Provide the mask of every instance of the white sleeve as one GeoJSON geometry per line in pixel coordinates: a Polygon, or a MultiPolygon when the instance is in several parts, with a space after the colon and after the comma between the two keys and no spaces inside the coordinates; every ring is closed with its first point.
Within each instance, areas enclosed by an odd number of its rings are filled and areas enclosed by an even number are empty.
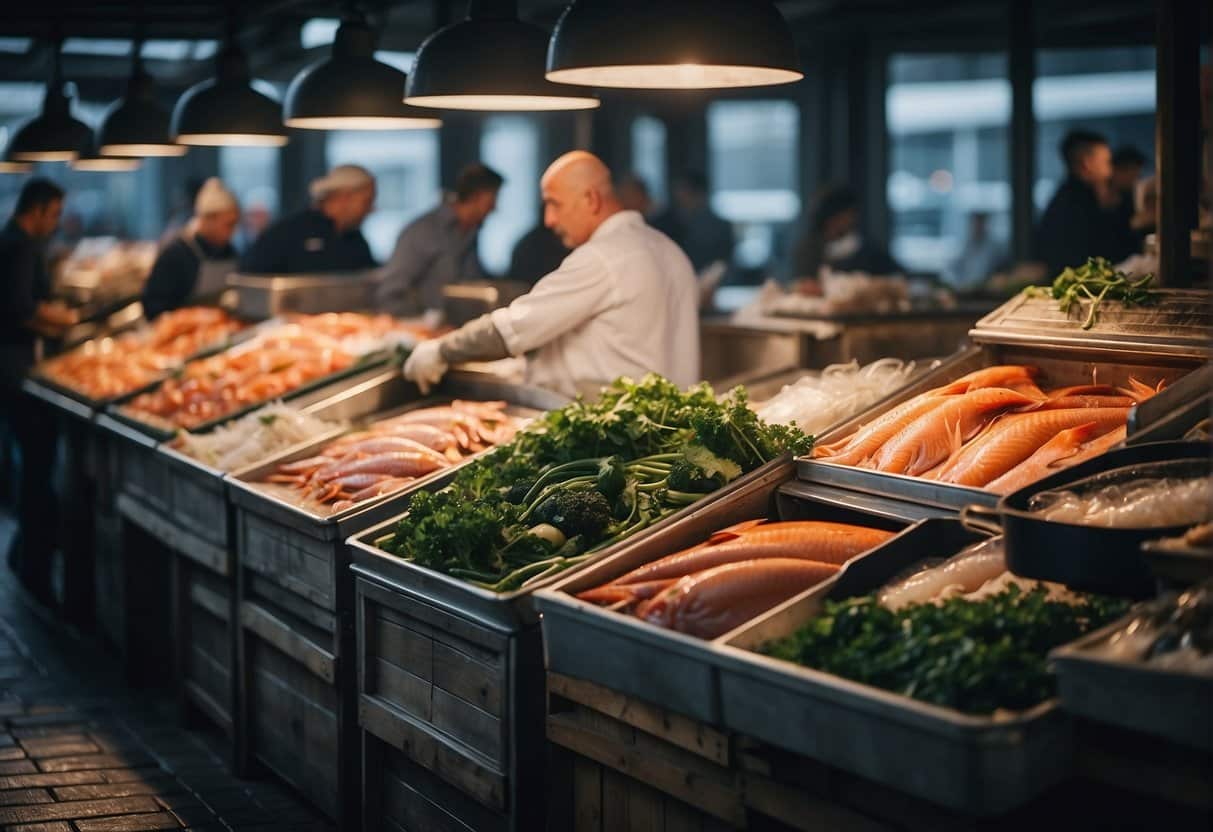
{"type": "Polygon", "coordinates": [[[540,279],[529,293],[518,298],[507,307],[491,312],[493,322],[512,355],[520,355],[540,347],[575,328],[608,307],[614,294],[614,283],[603,255],[589,246],[584,246],[568,256],[557,270],[540,279]]]}

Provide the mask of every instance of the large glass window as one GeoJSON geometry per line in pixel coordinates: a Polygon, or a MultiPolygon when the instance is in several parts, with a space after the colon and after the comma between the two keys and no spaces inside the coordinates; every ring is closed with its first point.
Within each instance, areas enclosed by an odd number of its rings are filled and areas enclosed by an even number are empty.
{"type": "Polygon", "coordinates": [[[963,288],[983,281],[1006,255],[1010,233],[1010,198],[1008,144],[1011,98],[1006,56],[999,53],[953,54],[892,54],[888,67],[889,85],[886,92],[886,118],[889,135],[889,174],[887,192],[890,220],[890,249],[895,259],[910,271],[934,273],[963,288]]]}
{"type": "Polygon", "coordinates": [[[374,212],[365,220],[362,230],[376,259],[384,262],[390,257],[397,238],[405,225],[422,214],[436,207],[442,197],[439,176],[439,139],[437,130],[408,130],[404,131],[335,131],[328,134],[325,157],[329,167],[345,163],[361,164],[376,176],[377,198],[374,212]]]}
{"type": "Polygon", "coordinates": [[[1155,50],[1151,47],[1048,49],[1038,52],[1033,99],[1037,128],[1037,159],[1034,202],[1038,212],[1043,209],[1067,173],[1058,148],[1065,134],[1074,129],[1092,130],[1103,135],[1114,149],[1130,146],[1140,150],[1147,159],[1146,172],[1152,171],[1155,139],[1155,50]]]}
{"type": "Polygon", "coordinates": [[[540,176],[538,152],[539,133],[537,124],[531,116],[491,116],[484,121],[480,146],[481,160],[507,179],[499,194],[497,209],[486,221],[479,235],[479,255],[484,266],[490,273],[504,274],[508,269],[513,248],[518,239],[537,224],[539,217],[539,180],[540,176]]]}
{"type": "Polygon", "coordinates": [[[667,163],[667,132],[664,122],[657,118],[649,116],[639,116],[632,122],[631,129],[632,159],[632,171],[646,183],[655,206],[665,206],[668,201],[667,163]]]}
{"type": "Polygon", "coordinates": [[[280,149],[269,147],[236,147],[220,147],[219,158],[220,178],[239,200],[242,211],[241,226],[238,230],[235,243],[241,251],[246,251],[278,214],[281,208],[279,201],[280,149]]]}
{"type": "Polygon", "coordinates": [[[712,209],[734,226],[736,238],[734,264],[744,269],[760,271],[769,268],[786,250],[792,225],[799,216],[801,208],[799,189],[799,110],[794,102],[782,100],[763,101],[725,101],[711,104],[708,110],[709,171],[712,209]]]}

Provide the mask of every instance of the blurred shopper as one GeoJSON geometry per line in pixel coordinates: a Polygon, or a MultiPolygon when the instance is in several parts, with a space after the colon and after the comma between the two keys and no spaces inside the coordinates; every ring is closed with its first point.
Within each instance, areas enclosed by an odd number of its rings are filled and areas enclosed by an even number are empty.
{"type": "Polygon", "coordinates": [[[420,343],[406,363],[403,374],[424,390],[441,379],[450,364],[527,355],[527,379],[531,383],[571,395],[592,389],[623,374],[637,378],[654,371],[683,387],[699,379],[699,340],[695,277],[688,257],[665,235],[648,226],[638,212],[624,209],[613,189],[610,171],[597,157],[581,150],[557,158],[542,178],[545,222],[572,252],[556,270],[542,278],[529,293],[443,337],[420,343]]]}
{"type": "Polygon", "coordinates": [[[732,225],[712,212],[710,205],[707,178],[699,171],[687,171],[675,180],[672,191],[672,202],[667,211],[653,220],[652,225],[678,243],[690,259],[697,274],[716,263],[723,263],[727,269],[732,260],[735,243],[732,225]]]}
{"type": "Polygon", "coordinates": [[[445,197],[440,205],[411,223],[401,232],[392,255],[382,270],[382,280],[377,293],[377,305],[383,311],[399,316],[413,316],[423,314],[432,326],[441,323],[444,316],[444,286],[464,280],[480,279],[486,276],[478,257],[477,246],[479,230],[496,205],[503,177],[483,164],[475,163],[464,168],[458,175],[453,192],[445,197]]]}
{"type": "Polygon", "coordinates": [[[283,218],[270,225],[241,259],[240,271],[251,274],[309,274],[331,272],[351,272],[373,268],[377,265],[359,228],[373,209],[376,196],[375,178],[363,167],[349,164],[336,166],[328,174],[313,181],[309,188],[313,206],[283,218]]]}
{"type": "Polygon", "coordinates": [[[904,269],[896,262],[884,247],[874,242],[865,240],[860,231],[860,214],[858,198],[848,186],[834,185],[821,190],[815,199],[812,218],[808,229],[796,244],[793,253],[792,272],[793,278],[806,278],[815,282],[824,266],[838,272],[860,272],[880,276],[904,273],[904,269]]]}
{"type": "Polygon", "coordinates": [[[1135,147],[1125,146],[1116,150],[1112,157],[1112,174],[1110,182],[1110,194],[1107,207],[1113,211],[1115,228],[1122,235],[1121,250],[1125,252],[1125,256],[1143,251],[1144,235],[1135,226],[1135,216],[1137,212],[1137,193],[1147,160],[1145,155],[1135,147]]]}
{"type": "Polygon", "coordinates": [[[1061,272],[1065,267],[1082,265],[1089,257],[1098,256],[1117,262],[1132,253],[1122,223],[1127,227],[1127,219],[1119,217],[1114,207],[1112,153],[1105,138],[1097,133],[1076,129],[1064,137],[1060,149],[1068,173],[1050,201],[1040,220],[1036,237],[1037,255],[1045,264],[1050,278],[1061,272]]]}
{"type": "Polygon", "coordinates": [[[619,178],[615,185],[615,191],[620,203],[625,210],[634,210],[647,217],[652,213],[654,205],[648,185],[638,174],[630,173],[619,178]]]}
{"type": "Polygon", "coordinates": [[[960,292],[972,292],[980,289],[1006,258],[1006,249],[989,234],[989,215],[984,212],[975,212],[969,215],[969,230],[960,253],[946,270],[943,276],[945,282],[952,288],[960,292]]]}
{"type": "Polygon", "coordinates": [[[152,319],[164,312],[190,304],[214,303],[225,289],[227,275],[237,270],[237,255],[231,241],[240,221],[240,207],[235,197],[218,178],[209,178],[200,189],[195,200],[193,218],[171,243],[162,249],[155,262],[143,290],[142,300],[145,317],[152,319]]]}
{"type": "Polygon", "coordinates": [[[69,326],[77,321],[75,313],[61,304],[49,301],[50,282],[45,265],[45,245],[60,223],[65,193],[57,184],[38,177],[27,182],[20,194],[12,217],[0,234],[0,284],[3,294],[0,304],[0,403],[19,450],[21,469],[18,497],[18,532],[11,544],[8,560],[32,595],[43,603],[52,604],[51,565],[55,534],[54,497],[50,483],[54,460],[55,434],[52,419],[35,398],[22,394],[21,383],[34,362],[36,331],[69,326]]]}
{"type": "Polygon", "coordinates": [[[160,246],[164,247],[174,242],[192,218],[198,194],[207,179],[202,177],[188,177],[185,182],[182,190],[175,193],[173,200],[174,205],[168,222],[159,239],[160,246]]]}
{"type": "Polygon", "coordinates": [[[558,268],[569,252],[558,236],[541,221],[516,242],[511,255],[511,260],[507,275],[508,279],[532,286],[542,277],[558,268]]]}

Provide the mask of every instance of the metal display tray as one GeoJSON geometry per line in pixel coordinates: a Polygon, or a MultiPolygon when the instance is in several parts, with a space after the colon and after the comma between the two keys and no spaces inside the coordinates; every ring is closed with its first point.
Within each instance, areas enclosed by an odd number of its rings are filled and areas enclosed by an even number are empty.
{"type": "Polygon", "coordinates": [[[1050,653],[1050,660],[1059,680],[1061,701],[1067,711],[1098,722],[1108,723],[1156,736],[1213,754],[1213,676],[1156,667],[1141,661],[1126,661],[1100,656],[1095,649],[1131,620],[1131,614],[1124,618],[1050,653]]]}
{"type": "MultiPolygon", "coordinates": [[[[365,572],[423,601],[475,622],[506,632],[518,632],[537,622],[540,616],[533,602],[534,591],[566,578],[569,573],[555,575],[526,589],[503,593],[496,593],[437,571],[407,561],[380,549],[377,543],[388,536],[405,511],[366,530],[348,541],[352,561],[365,572]]],[[[717,502],[730,499],[753,483],[772,477],[772,472],[787,470],[790,457],[784,456],[772,461],[697,502],[678,511],[629,538],[605,549],[595,558],[576,568],[582,569],[615,553],[663,531],[717,502]]],[[[436,491],[448,484],[457,472],[448,472],[424,486],[424,490],[436,491]]],[[[407,509],[408,500],[422,488],[410,492],[403,498],[397,495],[391,506],[396,510],[407,509]]]]}
{"type": "Polygon", "coordinates": [[[948,555],[981,538],[953,520],[931,519],[852,563],[849,569],[718,640],[722,718],[724,727],[974,816],[996,814],[1014,808],[1061,781],[1070,773],[1072,757],[1071,726],[1054,698],[1019,714],[1002,717],[973,716],[753,652],[762,644],[790,634],[817,616],[827,599],[844,599],[871,591],[929,555],[948,555]]]}
{"type": "MultiPolygon", "coordinates": [[[[863,425],[903,402],[929,390],[939,387],[978,369],[999,364],[1025,364],[1039,367],[1052,386],[1089,383],[1094,375],[1102,383],[1127,384],[1130,376],[1141,379],[1174,381],[1198,366],[1200,361],[1187,357],[1140,354],[1131,359],[1094,351],[1085,354],[1074,351],[1059,352],[1048,344],[1028,345],[985,344],[964,350],[865,412],[839,425],[819,438],[819,444],[826,444],[845,438],[863,425]]],[[[834,463],[819,459],[803,458],[798,461],[798,475],[802,480],[954,510],[973,504],[991,507],[997,504],[1000,495],[986,490],[834,463]]],[[[1165,388],[1156,398],[1168,397],[1168,392],[1165,388]]]]}
{"type": "Polygon", "coordinates": [[[576,598],[576,594],[605,583],[633,569],[706,540],[714,532],[743,521],[763,517],[785,520],[821,520],[856,523],[900,531],[916,518],[906,516],[904,505],[868,506],[862,510],[796,493],[792,465],[777,467],[727,497],[704,506],[659,533],[620,548],[617,553],[535,593],[535,604],[542,615],[548,671],[589,681],[708,723],[720,723],[719,685],[716,677],[719,654],[711,648],[710,641],[670,630],[576,598]]]}
{"type": "MultiPolygon", "coordinates": [[[[510,405],[509,412],[517,416],[530,416],[565,405],[567,398],[545,390],[502,383],[492,376],[457,371],[449,373],[431,395],[423,398],[415,386],[393,369],[376,375],[318,404],[310,413],[366,424],[395,416],[410,410],[447,404],[453,399],[504,400],[510,405]]],[[[234,505],[304,534],[324,540],[342,540],[354,531],[345,522],[357,515],[360,529],[398,511],[398,506],[385,506],[406,491],[412,491],[438,475],[432,474],[421,478],[404,489],[361,502],[343,511],[333,512],[318,504],[306,504],[297,499],[295,490],[287,486],[263,481],[283,464],[312,456],[333,441],[335,435],[327,435],[302,443],[252,465],[230,473],[225,479],[234,505]]],[[[441,473],[460,468],[471,457],[441,473]]]]}
{"type": "Polygon", "coordinates": [[[308,275],[256,275],[230,274],[227,279],[227,285],[236,292],[236,312],[242,316],[262,318],[290,313],[313,314],[340,311],[370,309],[374,307],[374,296],[377,283],[373,271],[308,275]]]}

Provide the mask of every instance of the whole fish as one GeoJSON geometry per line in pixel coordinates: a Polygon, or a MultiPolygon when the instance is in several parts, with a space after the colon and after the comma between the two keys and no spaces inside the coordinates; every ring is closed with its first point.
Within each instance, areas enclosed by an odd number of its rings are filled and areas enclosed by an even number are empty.
{"type": "Polygon", "coordinates": [[[983,487],[1000,495],[1011,493],[1067,466],[1067,461],[1079,453],[1082,446],[1100,433],[1099,422],[1091,421],[1062,431],[1044,444],[1029,457],[983,487]]]}
{"type": "Polygon", "coordinates": [[[1129,411],[1124,408],[1078,408],[1080,409],[1046,410],[1004,416],[977,441],[964,448],[953,457],[948,467],[936,477],[940,481],[961,485],[981,487],[1006,473],[1029,457],[1060,432],[1090,422],[1095,422],[1099,433],[1107,432],[1125,423],[1129,411]]]}
{"type": "Polygon", "coordinates": [[[394,477],[419,477],[444,467],[446,463],[440,462],[431,454],[422,454],[414,451],[386,453],[362,459],[347,461],[316,472],[312,478],[317,482],[326,483],[331,480],[362,473],[387,475],[394,477]]]}
{"type": "Polygon", "coordinates": [[[647,600],[663,590],[673,585],[679,578],[664,579],[628,584],[618,584],[610,583],[578,593],[576,597],[581,600],[602,605],[610,605],[625,601],[631,603],[647,600]]]}
{"type": "Polygon", "coordinates": [[[987,419],[999,411],[1033,404],[1036,400],[1021,393],[1003,388],[982,388],[957,397],[949,397],[943,405],[930,411],[903,428],[899,433],[884,444],[873,459],[874,467],[881,471],[914,476],[926,472],[945,459],[983,427],[987,419]]]}
{"type": "Polygon", "coordinates": [[[633,570],[614,580],[612,584],[631,584],[685,576],[731,562],[769,558],[803,559],[840,565],[856,555],[875,547],[894,536],[893,532],[848,524],[819,521],[794,521],[766,524],[745,531],[738,537],[714,543],[702,544],[662,558],[633,570]]]}
{"type": "Polygon", "coordinates": [[[954,382],[948,386],[924,393],[893,408],[862,427],[854,434],[841,442],[815,448],[812,456],[834,463],[848,465],[857,465],[870,457],[888,440],[913,421],[941,406],[950,398],[963,394],[968,390],[968,382],[954,382]]]}
{"type": "Polygon", "coordinates": [[[637,611],[637,616],[651,623],[702,638],[715,638],[838,572],[838,565],[788,558],[772,558],[726,564],[681,578],[674,585],[643,604],[637,611]]]}

